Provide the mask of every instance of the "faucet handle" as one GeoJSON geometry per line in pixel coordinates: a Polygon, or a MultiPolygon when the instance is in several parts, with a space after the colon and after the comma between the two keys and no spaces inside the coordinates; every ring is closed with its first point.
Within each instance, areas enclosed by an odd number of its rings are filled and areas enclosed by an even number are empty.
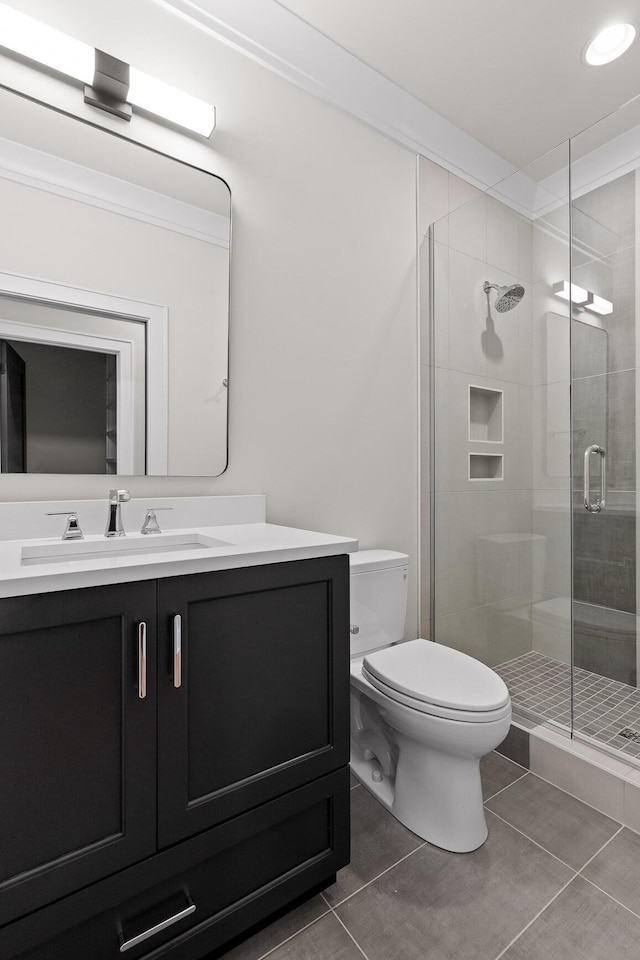
{"type": "Polygon", "coordinates": [[[61,511],[57,512],[47,512],[45,516],[67,516],[67,521],[65,530],[62,536],[62,540],[68,540],[83,539],[84,537],[79,524],[78,516],[76,511],[61,511]]]}
{"type": "Polygon", "coordinates": [[[124,502],[128,502],[131,498],[129,491],[122,489],[111,489],[109,492],[109,502],[113,503],[124,502]]]}
{"type": "Polygon", "coordinates": [[[174,508],[168,507],[156,507],[152,508],[147,508],[146,515],[140,533],[144,535],[155,534],[162,533],[157,520],[156,512],[163,510],[171,510],[174,508]]]}

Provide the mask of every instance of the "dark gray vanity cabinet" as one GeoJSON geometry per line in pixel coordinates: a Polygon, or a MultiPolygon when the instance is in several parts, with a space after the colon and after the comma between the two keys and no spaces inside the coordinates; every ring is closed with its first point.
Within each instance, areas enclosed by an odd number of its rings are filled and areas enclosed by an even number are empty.
{"type": "MultiPolygon", "coordinates": [[[[6,922],[155,852],[155,683],[148,683],[145,700],[138,697],[138,632],[145,623],[148,637],[155,634],[156,586],[153,581],[0,600],[0,924],[6,922]]],[[[155,644],[148,644],[146,669],[148,678],[155,675],[155,644]]]]}
{"type": "Polygon", "coordinates": [[[5,600],[0,600],[0,824],[8,842],[0,845],[0,956],[5,960],[113,960],[117,957],[198,960],[309,891],[327,884],[348,859],[348,558],[329,557],[5,600]]]}

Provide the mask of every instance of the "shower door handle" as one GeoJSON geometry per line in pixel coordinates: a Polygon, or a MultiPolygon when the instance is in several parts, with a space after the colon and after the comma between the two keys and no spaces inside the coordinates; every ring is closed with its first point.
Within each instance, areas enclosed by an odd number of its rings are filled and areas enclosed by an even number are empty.
{"type": "Polygon", "coordinates": [[[586,510],[591,513],[599,513],[604,508],[606,500],[606,450],[597,444],[592,444],[585,449],[584,458],[584,505],[586,510]],[[591,501],[590,484],[590,458],[592,454],[598,455],[600,459],[601,485],[600,495],[593,504],[591,501]]]}

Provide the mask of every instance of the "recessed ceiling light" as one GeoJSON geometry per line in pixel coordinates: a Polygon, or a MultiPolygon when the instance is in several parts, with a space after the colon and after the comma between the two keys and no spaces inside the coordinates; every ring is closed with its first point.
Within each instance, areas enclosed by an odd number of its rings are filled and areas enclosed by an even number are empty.
{"type": "Polygon", "coordinates": [[[631,24],[625,23],[611,25],[600,31],[589,43],[585,49],[583,55],[586,62],[591,65],[602,65],[610,62],[621,56],[631,45],[636,37],[636,28],[631,24]]]}

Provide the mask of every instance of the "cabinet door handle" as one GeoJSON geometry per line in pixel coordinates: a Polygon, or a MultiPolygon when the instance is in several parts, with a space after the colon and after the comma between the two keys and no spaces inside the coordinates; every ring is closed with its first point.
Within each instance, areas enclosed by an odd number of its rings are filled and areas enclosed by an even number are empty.
{"type": "Polygon", "coordinates": [[[182,622],[181,615],[178,614],[173,616],[173,684],[176,689],[181,687],[182,683],[182,622]]]}
{"type": "Polygon", "coordinates": [[[147,689],[147,624],[142,620],[138,625],[138,697],[142,699],[146,698],[147,689]]]}
{"type": "Polygon", "coordinates": [[[129,940],[122,942],[120,948],[120,952],[123,953],[179,921],[189,915],[195,912],[197,906],[191,902],[189,906],[163,921],[157,924],[129,940]]]}

